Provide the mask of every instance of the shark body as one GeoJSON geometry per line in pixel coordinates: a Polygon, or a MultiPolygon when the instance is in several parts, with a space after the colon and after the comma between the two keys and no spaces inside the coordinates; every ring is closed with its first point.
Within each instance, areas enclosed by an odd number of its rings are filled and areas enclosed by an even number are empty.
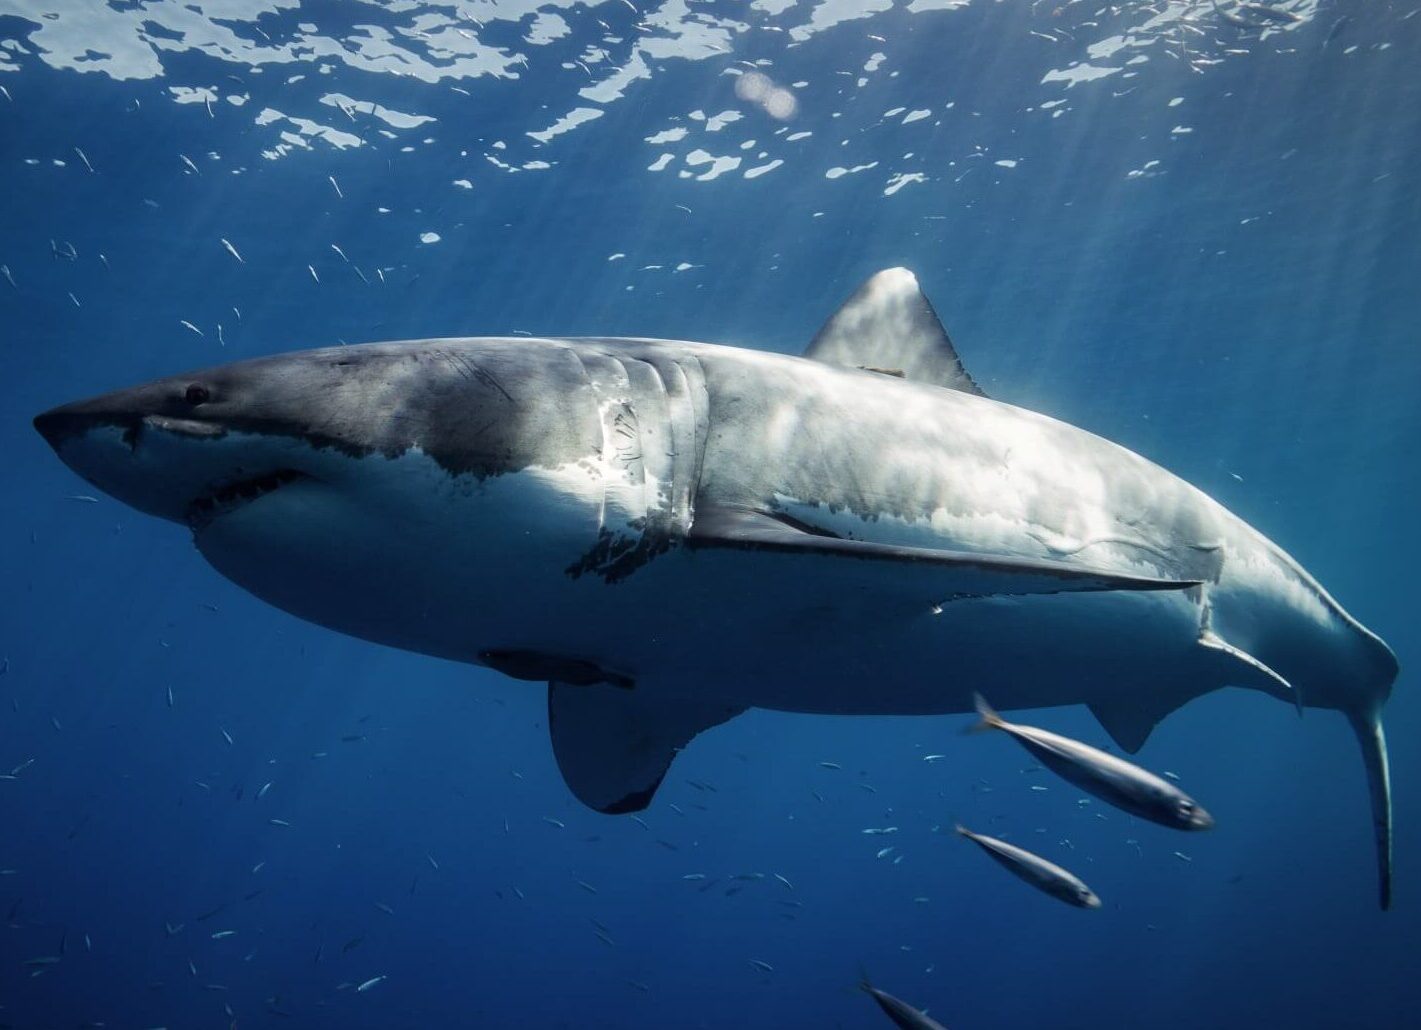
{"type": "Polygon", "coordinates": [[[1086,703],[1121,747],[1136,752],[1162,717],[1193,698],[1225,686],[1254,687],[1291,704],[1342,711],[1360,740],[1373,802],[1384,908],[1390,900],[1390,798],[1381,712],[1399,668],[1395,656],[1279,547],[1200,491],[1133,452],[1054,419],[985,397],[966,371],[912,274],[893,268],[874,276],[833,316],[801,358],[694,342],[632,339],[484,338],[410,341],[297,352],[191,373],[56,408],[35,424],[76,473],[137,509],[190,526],[197,548],[226,577],[294,615],[357,637],[548,683],[551,740],[566,783],[583,802],[606,813],[644,809],[677,752],[698,733],[752,706],[818,714],[970,713],[977,692],[1005,710],[1086,703]]]}

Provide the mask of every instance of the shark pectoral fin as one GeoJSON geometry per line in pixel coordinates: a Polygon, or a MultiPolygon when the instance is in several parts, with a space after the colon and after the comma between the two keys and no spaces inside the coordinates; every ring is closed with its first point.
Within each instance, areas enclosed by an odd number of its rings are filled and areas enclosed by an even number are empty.
{"type": "Polygon", "coordinates": [[[1230,685],[1257,689],[1294,704],[1300,717],[1303,711],[1301,694],[1288,680],[1254,656],[1224,640],[1206,627],[1200,634],[1198,642],[1212,660],[1219,662],[1224,666],[1223,673],[1230,685]]]}
{"type": "Polygon", "coordinates": [[[1178,706],[1170,706],[1160,711],[1158,707],[1142,706],[1119,702],[1098,702],[1087,705],[1090,710],[1102,727],[1120,748],[1131,754],[1138,752],[1160,721],[1178,706]]]}
{"type": "Polygon", "coordinates": [[[1362,712],[1347,713],[1361,750],[1366,768],[1371,801],[1379,879],[1379,903],[1382,910],[1390,908],[1392,889],[1392,812],[1388,755],[1384,730],[1379,715],[1362,712]]]}
{"type": "Polygon", "coordinates": [[[825,323],[803,356],[826,363],[856,367],[978,395],[985,396],[964,367],[938,317],[910,271],[904,268],[889,268],[870,277],[825,323]]]}
{"type": "Polygon", "coordinates": [[[698,507],[686,541],[688,547],[734,549],[917,566],[937,573],[931,582],[937,596],[957,598],[1090,591],[1145,590],[1182,590],[1198,585],[1196,581],[1161,579],[1130,575],[1047,559],[958,551],[843,538],[783,515],[775,515],[748,508],[716,505],[698,507]]]}
{"type": "Polygon", "coordinates": [[[698,733],[729,719],[744,709],[732,706],[668,700],[649,700],[639,692],[605,685],[581,686],[551,681],[548,694],[549,728],[555,758],[569,790],[588,807],[607,814],[633,813],[647,807],[677,753],[698,733]]]}

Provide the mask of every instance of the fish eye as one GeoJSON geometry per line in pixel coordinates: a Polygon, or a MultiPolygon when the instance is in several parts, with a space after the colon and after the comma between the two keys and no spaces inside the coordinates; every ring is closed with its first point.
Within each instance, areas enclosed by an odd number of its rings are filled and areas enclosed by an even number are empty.
{"type": "Polygon", "coordinates": [[[199,383],[192,383],[187,386],[184,395],[186,402],[190,405],[196,406],[207,402],[210,398],[210,392],[207,387],[199,383]]]}

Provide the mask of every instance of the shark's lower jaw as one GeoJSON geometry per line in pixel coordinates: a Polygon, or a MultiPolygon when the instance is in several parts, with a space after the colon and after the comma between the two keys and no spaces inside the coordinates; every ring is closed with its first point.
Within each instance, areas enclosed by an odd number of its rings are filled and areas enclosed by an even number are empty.
{"type": "Polygon", "coordinates": [[[312,478],[304,473],[290,469],[278,469],[259,476],[227,481],[194,498],[187,507],[186,520],[194,532],[198,532],[220,517],[252,503],[293,483],[312,478]]]}

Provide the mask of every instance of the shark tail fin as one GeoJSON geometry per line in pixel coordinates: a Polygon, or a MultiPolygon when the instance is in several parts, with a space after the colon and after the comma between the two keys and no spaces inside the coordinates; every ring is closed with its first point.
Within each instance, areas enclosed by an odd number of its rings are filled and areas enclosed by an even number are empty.
{"type": "Polygon", "coordinates": [[[967,729],[968,733],[978,733],[1005,727],[1005,722],[980,694],[973,693],[974,705],[980,721],[967,729]]]}
{"type": "Polygon", "coordinates": [[[1366,769],[1373,818],[1379,881],[1379,903],[1382,910],[1390,908],[1392,893],[1392,813],[1389,764],[1384,730],[1379,714],[1369,710],[1348,712],[1348,717],[1358,741],[1366,769]]]}

